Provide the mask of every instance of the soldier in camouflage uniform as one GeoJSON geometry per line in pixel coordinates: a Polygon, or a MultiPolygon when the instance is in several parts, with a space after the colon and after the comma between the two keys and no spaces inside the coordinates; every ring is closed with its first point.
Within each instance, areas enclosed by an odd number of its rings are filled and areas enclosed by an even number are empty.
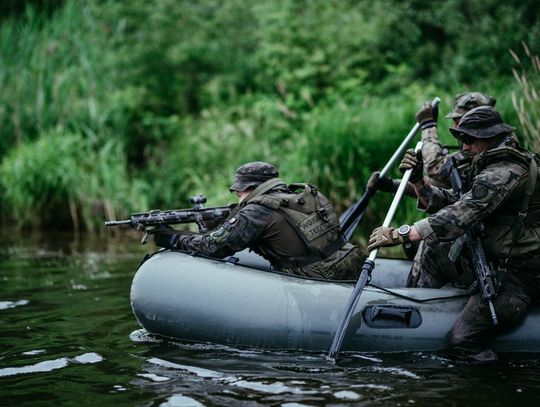
{"type": "MultiPolygon", "coordinates": [[[[499,324],[493,325],[488,306],[479,292],[472,295],[467,304],[456,320],[448,336],[450,348],[458,355],[479,361],[495,360],[497,355],[487,348],[493,336],[513,328],[523,320],[532,304],[540,298],[540,213],[539,160],[537,156],[520,147],[513,133],[514,128],[504,123],[500,115],[492,106],[482,106],[471,110],[462,117],[457,126],[450,129],[451,133],[463,143],[463,150],[473,156],[468,178],[464,180],[464,194],[458,198],[453,191],[438,188],[425,183],[423,177],[414,176],[415,188],[419,198],[419,208],[433,214],[410,227],[394,228],[377,228],[372,233],[368,250],[378,247],[396,245],[409,240],[414,241],[423,240],[430,246],[443,242],[451,242],[482,222],[486,229],[481,238],[488,261],[498,272],[498,287],[494,305],[499,324]]],[[[431,270],[422,267],[422,273],[428,273],[421,277],[426,285],[435,287],[452,277],[442,268],[431,270]]],[[[412,169],[414,174],[423,171],[412,149],[405,156],[401,165],[403,169],[412,169]]]]}
{"type": "MultiPolygon", "coordinates": [[[[422,148],[422,156],[424,164],[424,172],[429,178],[432,184],[439,187],[451,188],[447,175],[441,171],[448,158],[448,152],[440,143],[436,125],[438,116],[438,109],[432,109],[431,104],[427,102],[416,114],[416,118],[422,129],[421,139],[423,143],[422,148]]],[[[456,95],[454,105],[454,110],[445,116],[445,117],[454,121],[455,126],[464,114],[475,107],[484,106],[495,106],[496,99],[478,92],[470,92],[456,95]]],[[[468,158],[461,151],[452,155],[461,163],[468,162],[468,158]]]]}
{"type": "MultiPolygon", "coordinates": [[[[438,108],[433,109],[430,102],[426,102],[416,114],[416,119],[421,128],[422,154],[424,166],[424,174],[429,177],[431,184],[440,187],[451,188],[447,174],[441,171],[448,158],[448,152],[440,142],[437,130],[438,108]]],[[[452,112],[448,113],[445,117],[453,120],[455,126],[458,123],[460,118],[468,111],[476,107],[483,106],[495,106],[496,99],[478,92],[470,92],[456,95],[454,104],[454,108],[452,112]]],[[[392,180],[386,177],[380,180],[376,171],[368,181],[368,186],[391,192],[397,191],[399,180],[392,180]]],[[[457,159],[459,163],[465,163],[469,161],[462,151],[451,155],[457,159]]]]}
{"type": "MultiPolygon", "coordinates": [[[[416,118],[421,127],[422,153],[424,172],[432,185],[448,189],[451,188],[447,165],[449,157],[455,158],[461,172],[466,171],[469,166],[470,160],[468,156],[461,151],[449,155],[447,149],[440,143],[436,125],[438,116],[438,109],[432,109],[431,103],[427,102],[417,113],[416,118]]],[[[462,116],[471,109],[481,106],[495,106],[496,99],[478,92],[456,94],[453,111],[444,116],[452,120],[456,126],[462,116]]],[[[432,263],[433,256],[425,258],[425,244],[420,242],[413,260],[413,265],[407,281],[408,286],[421,286],[422,282],[418,282],[422,263],[432,263]]],[[[461,261],[457,269],[454,269],[454,274],[459,285],[466,283],[467,279],[462,280],[469,272],[467,265],[461,261]]],[[[446,269],[453,269],[453,264],[447,264],[443,261],[433,263],[432,267],[442,267],[446,269]]],[[[440,259],[445,257],[440,255],[448,250],[447,244],[441,244],[439,248],[440,254],[433,257],[440,259]]]]}
{"type": "Polygon", "coordinates": [[[193,251],[211,257],[222,258],[247,248],[251,249],[270,261],[274,269],[295,275],[334,280],[349,280],[357,278],[365,257],[360,249],[346,241],[339,226],[339,222],[332,204],[311,184],[293,184],[288,186],[279,178],[279,174],[275,167],[270,164],[262,162],[253,162],[242,165],[237,169],[234,182],[230,188],[239,198],[239,205],[224,223],[212,232],[203,234],[157,233],[154,240],[158,246],[186,251],[193,251]]]}

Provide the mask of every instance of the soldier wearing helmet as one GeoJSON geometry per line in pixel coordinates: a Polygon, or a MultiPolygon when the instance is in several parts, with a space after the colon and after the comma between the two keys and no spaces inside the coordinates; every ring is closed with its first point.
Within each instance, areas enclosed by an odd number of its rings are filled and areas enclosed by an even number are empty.
{"type": "Polygon", "coordinates": [[[178,250],[197,252],[207,256],[219,258],[226,257],[244,249],[249,248],[269,260],[274,269],[296,275],[316,278],[336,280],[348,280],[357,278],[365,256],[360,249],[346,241],[340,228],[338,219],[332,204],[318,190],[315,186],[308,184],[296,184],[286,185],[279,177],[279,173],[273,165],[258,161],[244,164],[236,170],[235,179],[229,189],[238,196],[239,204],[226,221],[213,231],[203,234],[157,233],[154,240],[158,246],[178,250]]]}
{"type": "MultiPolygon", "coordinates": [[[[429,247],[424,258],[430,258],[429,249],[445,242],[452,242],[482,222],[485,230],[481,238],[488,262],[497,270],[498,285],[496,298],[493,302],[499,324],[493,325],[488,306],[479,293],[473,294],[455,322],[448,336],[451,349],[458,355],[479,361],[488,361],[496,359],[496,354],[487,347],[493,336],[513,328],[524,319],[531,305],[540,298],[540,212],[539,159],[537,155],[522,148],[513,134],[514,128],[504,122],[500,114],[491,106],[480,106],[464,114],[458,123],[449,130],[463,145],[463,150],[472,156],[471,169],[463,184],[464,193],[460,198],[452,191],[431,186],[421,175],[414,178],[414,184],[419,200],[419,208],[433,214],[409,227],[400,228],[401,232],[391,227],[375,229],[370,238],[369,250],[382,246],[393,246],[405,241],[424,241],[429,247]]],[[[437,288],[455,278],[444,265],[444,261],[434,260],[429,264],[422,263],[419,286],[437,288]]],[[[422,164],[413,151],[409,149],[400,165],[403,170],[412,169],[415,174],[423,174],[422,164]]]]}

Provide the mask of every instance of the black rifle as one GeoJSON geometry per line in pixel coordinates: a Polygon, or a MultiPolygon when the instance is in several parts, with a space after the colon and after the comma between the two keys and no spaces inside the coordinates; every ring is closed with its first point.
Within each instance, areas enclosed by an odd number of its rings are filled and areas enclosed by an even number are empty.
{"type": "MultiPolygon", "coordinates": [[[[488,264],[480,237],[484,225],[480,223],[478,226],[472,228],[466,235],[462,236],[455,241],[450,250],[448,257],[452,262],[456,261],[465,243],[467,245],[472,257],[473,266],[477,279],[476,283],[480,290],[483,299],[487,301],[494,326],[498,324],[496,313],[493,304],[493,300],[496,296],[496,275],[492,268],[488,264]]],[[[463,190],[462,183],[456,160],[453,156],[448,158],[451,160],[450,177],[452,188],[459,196],[463,196],[463,190]]]]}
{"type": "Polygon", "coordinates": [[[200,232],[204,233],[215,228],[228,217],[238,204],[232,204],[222,207],[204,208],[203,204],[206,202],[206,198],[201,195],[190,198],[190,202],[194,207],[187,209],[165,210],[163,211],[158,209],[147,212],[134,213],[130,215],[130,219],[117,221],[113,220],[104,222],[106,226],[128,225],[142,231],[146,232],[145,236],[141,242],[146,243],[147,234],[157,227],[164,225],[184,224],[193,223],[197,224],[200,232]]]}

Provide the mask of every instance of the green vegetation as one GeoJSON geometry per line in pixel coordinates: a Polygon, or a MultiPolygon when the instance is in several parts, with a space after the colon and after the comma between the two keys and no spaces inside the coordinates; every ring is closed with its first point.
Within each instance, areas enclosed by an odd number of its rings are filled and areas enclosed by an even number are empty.
{"type": "MultiPolygon", "coordinates": [[[[530,146],[538,131],[538,96],[530,90],[538,79],[538,64],[529,64],[539,52],[540,26],[535,0],[501,4],[498,0],[432,2],[389,0],[277,0],[262,2],[253,0],[148,1],[42,1],[8,2],[0,28],[0,179],[2,220],[24,226],[50,227],[58,218],[61,226],[100,231],[103,218],[126,216],[130,211],[187,206],[190,194],[205,193],[213,206],[231,201],[227,189],[235,167],[248,160],[263,160],[276,164],[287,181],[307,181],[315,183],[344,209],[360,195],[372,170],[380,169],[414,123],[414,114],[422,102],[436,95],[443,97],[442,112],[450,110],[456,92],[479,90],[495,96],[504,118],[524,133],[530,146]]],[[[369,210],[363,235],[384,216],[389,197],[381,194],[369,210]]],[[[400,209],[397,222],[419,218],[411,201],[400,209]]],[[[439,120],[444,142],[452,143],[444,119],[439,120]]]]}

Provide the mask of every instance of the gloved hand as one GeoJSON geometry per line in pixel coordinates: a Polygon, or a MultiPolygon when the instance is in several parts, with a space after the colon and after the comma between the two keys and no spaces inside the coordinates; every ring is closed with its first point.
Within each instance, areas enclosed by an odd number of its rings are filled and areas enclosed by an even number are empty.
{"type": "Polygon", "coordinates": [[[176,243],[179,237],[179,234],[173,232],[172,233],[173,229],[156,229],[154,232],[154,241],[156,245],[163,248],[172,249],[176,247],[176,243]]]}
{"type": "Polygon", "coordinates": [[[368,188],[380,190],[385,192],[389,192],[393,193],[397,191],[397,187],[392,179],[385,176],[380,179],[380,171],[375,171],[371,176],[368,181],[367,186],[368,188]]]}
{"type": "Polygon", "coordinates": [[[422,129],[426,129],[431,127],[435,127],[438,117],[438,106],[433,109],[430,102],[426,102],[422,107],[416,114],[416,120],[420,125],[422,129]]]}
{"type": "Polygon", "coordinates": [[[401,244],[401,242],[399,239],[398,230],[392,227],[381,227],[374,229],[369,239],[367,248],[368,252],[380,247],[387,246],[395,246],[401,244]]]}
{"type": "Polygon", "coordinates": [[[405,173],[406,170],[412,169],[411,175],[409,181],[412,183],[416,183],[423,179],[423,163],[421,150],[415,153],[413,149],[408,149],[405,154],[399,166],[400,172],[405,173]]]}

